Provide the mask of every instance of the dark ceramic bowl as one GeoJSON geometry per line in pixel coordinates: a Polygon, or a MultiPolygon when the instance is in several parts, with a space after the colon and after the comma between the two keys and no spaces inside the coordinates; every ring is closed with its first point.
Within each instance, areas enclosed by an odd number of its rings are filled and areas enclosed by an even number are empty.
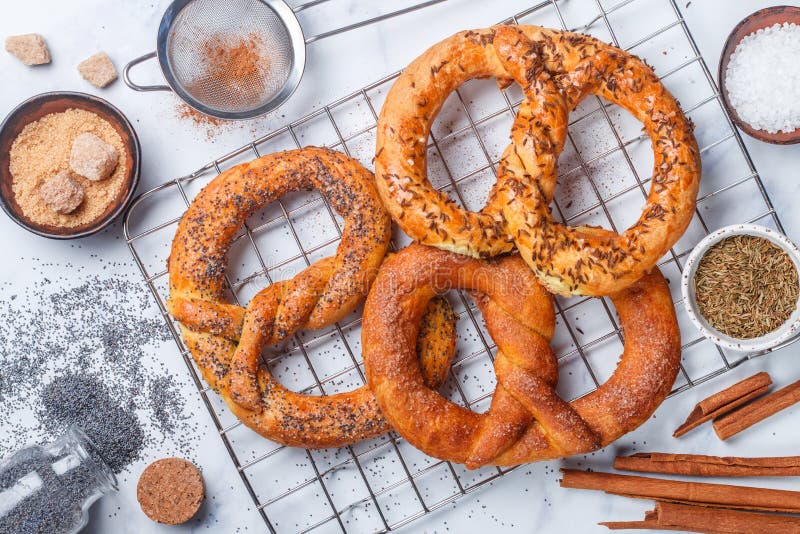
{"type": "Polygon", "coordinates": [[[83,93],[69,92],[50,92],[35,96],[23,102],[10,113],[0,126],[0,206],[17,224],[38,235],[55,239],[71,239],[83,237],[96,233],[110,225],[126,208],[131,201],[139,179],[141,163],[141,151],[139,141],[133,128],[121,111],[103,99],[83,93]],[[12,188],[12,179],[9,167],[11,146],[25,126],[49,114],[61,112],[69,109],[82,109],[96,114],[111,124],[120,136],[125,146],[125,154],[127,173],[117,196],[99,217],[85,224],[68,228],[37,223],[26,217],[15,200],[12,188]]]}
{"type": "Polygon", "coordinates": [[[794,144],[800,142],[800,128],[790,132],[767,133],[767,131],[754,128],[740,118],[735,109],[730,103],[725,83],[725,76],[730,59],[738,45],[744,37],[761,29],[786,22],[800,24],[800,7],[786,6],[774,6],[757,11],[745,18],[733,29],[726,42],[720,59],[718,77],[723,102],[729,114],[736,125],[751,137],[766,142],[774,144],[794,144]]]}

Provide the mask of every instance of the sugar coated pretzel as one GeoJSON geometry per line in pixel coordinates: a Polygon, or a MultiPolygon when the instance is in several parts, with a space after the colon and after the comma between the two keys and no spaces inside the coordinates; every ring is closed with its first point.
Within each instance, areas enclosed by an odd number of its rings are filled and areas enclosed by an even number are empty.
{"type": "MultiPolygon", "coordinates": [[[[268,155],[225,171],[200,192],[182,218],[174,239],[168,264],[170,288],[169,311],[181,324],[182,336],[205,380],[220,394],[234,414],[259,433],[282,444],[316,448],[341,446],[384,433],[389,429],[368,387],[328,396],[305,395],[286,390],[270,373],[259,357],[264,347],[293,335],[299,328],[320,329],[343,318],[363,300],[387,251],[390,229],[389,219],[374,188],[372,174],[353,159],[324,148],[307,148],[268,155]],[[226,254],[249,214],[291,191],[317,188],[345,220],[336,256],[319,260],[290,280],[279,282],[258,292],[246,309],[228,302],[225,296],[226,254]]],[[[417,345],[429,384],[435,388],[443,381],[454,351],[455,331],[453,312],[443,299],[430,305],[417,345]]]]}
{"type": "Polygon", "coordinates": [[[669,290],[663,276],[656,269],[628,288],[612,296],[625,337],[624,351],[613,375],[596,390],[568,404],[555,393],[558,374],[557,360],[548,344],[553,334],[554,318],[551,298],[518,255],[494,260],[480,260],[421,245],[411,245],[383,266],[367,298],[363,317],[362,344],[367,380],[383,413],[396,431],[414,446],[435,457],[466,464],[470,469],[488,464],[511,465],[583,453],[600,448],[642,424],[666,397],[677,375],[680,362],[680,336],[669,290]],[[497,383],[490,409],[480,415],[449,401],[425,385],[414,350],[421,317],[430,299],[444,288],[464,288],[476,292],[476,301],[484,316],[488,331],[499,348],[494,361],[497,383]]]}

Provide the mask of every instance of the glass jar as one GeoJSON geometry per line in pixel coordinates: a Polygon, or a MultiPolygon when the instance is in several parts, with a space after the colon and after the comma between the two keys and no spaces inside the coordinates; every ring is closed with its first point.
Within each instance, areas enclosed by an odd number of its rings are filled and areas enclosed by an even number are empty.
{"type": "Polygon", "coordinates": [[[88,523],[88,509],[98,498],[117,489],[116,477],[97,451],[88,437],[74,425],[61,437],[50,444],[29,446],[0,461],[0,531],[4,534],[23,534],[46,533],[50,534],[73,533],[80,531],[88,523]]]}

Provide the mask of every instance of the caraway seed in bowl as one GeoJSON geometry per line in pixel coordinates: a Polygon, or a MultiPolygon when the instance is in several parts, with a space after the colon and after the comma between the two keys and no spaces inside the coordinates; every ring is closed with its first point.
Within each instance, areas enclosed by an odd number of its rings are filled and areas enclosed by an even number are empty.
{"type": "Polygon", "coordinates": [[[700,260],[694,279],[694,286],[698,308],[707,321],[720,332],[738,339],[750,339],[762,336],[777,329],[788,320],[796,308],[800,288],[797,269],[788,254],[769,240],[759,237],[747,235],[737,235],[723,240],[711,247],[700,260]]]}

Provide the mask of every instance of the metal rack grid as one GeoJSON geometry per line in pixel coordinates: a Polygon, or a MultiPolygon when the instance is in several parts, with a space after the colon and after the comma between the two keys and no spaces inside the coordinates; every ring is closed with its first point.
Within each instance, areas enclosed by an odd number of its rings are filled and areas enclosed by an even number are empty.
{"type": "MultiPolygon", "coordinates": [[[[394,433],[338,450],[314,451],[281,447],[257,435],[236,420],[201,379],[163,303],[167,297],[165,259],[177,222],[194,195],[217,174],[240,162],[277,150],[318,143],[339,150],[371,166],[377,115],[397,72],[317,110],[181,177],[148,191],[135,199],[125,218],[125,236],[131,252],[159,306],[242,481],[270,531],[391,531],[454,501],[514,469],[483,468],[473,471],[425,456],[394,433]],[[287,476],[272,474],[288,464],[287,476]],[[298,517],[296,503],[301,502],[305,517],[298,517]]],[[[670,282],[683,334],[683,364],[673,395],[711,379],[755,356],[727,352],[706,341],[680,312],[679,278],[683,259],[700,238],[716,228],[737,222],[758,222],[783,230],[741,138],[722,107],[719,91],[674,0],[625,0],[609,5],[602,0],[585,0],[579,4],[545,0],[512,17],[509,21],[576,30],[595,35],[648,60],[694,121],[705,167],[695,218],[686,234],[658,264],[670,282]],[[686,101],[687,89],[695,99],[686,101]]],[[[589,97],[571,114],[569,140],[559,163],[561,181],[554,206],[556,216],[568,224],[598,224],[618,230],[634,221],[646,194],[652,159],[651,144],[631,118],[598,97],[589,97]]],[[[434,127],[429,144],[429,173],[436,186],[470,209],[477,209],[488,191],[521,96],[514,88],[501,92],[486,82],[473,81],[460,88],[448,101],[434,127]]],[[[318,193],[293,195],[265,208],[250,219],[232,247],[228,277],[231,298],[240,304],[275,279],[285,278],[334,250],[341,234],[341,220],[318,193]]],[[[553,342],[561,369],[560,395],[573,399],[593,390],[612,373],[623,341],[610,301],[589,298],[557,299],[557,335],[553,342]]],[[[271,370],[287,386],[306,393],[325,394],[360,386],[364,381],[360,351],[360,314],[356,314],[325,331],[302,333],[264,356],[271,370]]],[[[466,295],[456,292],[451,301],[459,315],[458,353],[443,395],[477,411],[487,407],[494,385],[492,359],[496,348],[480,322],[480,313],[466,295]]],[[[396,232],[393,246],[402,247],[409,239],[396,232]]]]}

